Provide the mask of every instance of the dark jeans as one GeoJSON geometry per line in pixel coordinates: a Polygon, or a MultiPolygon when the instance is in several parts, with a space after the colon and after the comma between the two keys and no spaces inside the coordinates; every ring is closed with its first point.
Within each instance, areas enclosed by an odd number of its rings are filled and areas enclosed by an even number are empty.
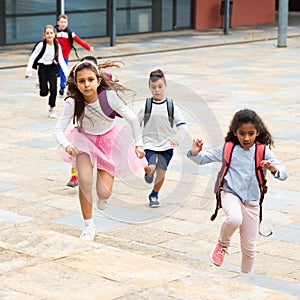
{"type": "Polygon", "coordinates": [[[38,71],[39,82],[40,90],[40,96],[45,98],[48,94],[49,91],[50,93],[49,99],[48,103],[51,108],[55,107],[57,94],[57,71],[58,73],[57,65],[54,64],[50,65],[39,64],[38,71]],[[49,87],[48,85],[49,82],[49,87]]]}

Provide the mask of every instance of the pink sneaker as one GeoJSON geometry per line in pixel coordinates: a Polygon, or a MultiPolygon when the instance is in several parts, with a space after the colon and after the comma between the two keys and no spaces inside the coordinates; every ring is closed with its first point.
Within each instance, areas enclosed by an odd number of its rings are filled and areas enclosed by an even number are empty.
{"type": "Polygon", "coordinates": [[[227,247],[225,246],[223,246],[219,243],[218,242],[214,250],[211,255],[211,261],[217,266],[221,266],[224,260],[225,254],[227,254],[227,247]]]}

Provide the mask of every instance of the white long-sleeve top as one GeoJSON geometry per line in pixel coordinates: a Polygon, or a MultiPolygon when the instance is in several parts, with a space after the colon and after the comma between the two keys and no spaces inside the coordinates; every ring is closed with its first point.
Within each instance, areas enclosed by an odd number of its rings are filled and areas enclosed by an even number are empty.
{"type": "MultiPolygon", "coordinates": [[[[37,62],[46,65],[52,65],[55,54],[55,46],[53,45],[49,45],[47,42],[45,51],[43,55],[37,62]]],[[[29,59],[26,69],[25,75],[30,76],[32,75],[32,68],[34,61],[37,57],[41,51],[43,46],[43,41],[42,41],[37,44],[35,49],[30,56],[29,59]]],[[[58,43],[58,62],[62,69],[66,77],[69,75],[68,70],[68,68],[63,58],[61,46],[58,43]]]]}
{"type": "MultiPolygon", "coordinates": [[[[155,151],[164,151],[173,148],[170,144],[170,140],[176,140],[179,142],[184,139],[184,138],[187,133],[187,125],[178,106],[174,102],[174,125],[171,129],[166,102],[166,98],[162,101],[158,101],[152,100],[152,108],[151,112],[150,117],[146,125],[143,129],[143,137],[144,149],[147,149],[155,151]]],[[[144,116],[145,110],[145,103],[139,109],[137,114],[141,125],[143,123],[144,116]]]]}
{"type": "MultiPolygon", "coordinates": [[[[82,130],[88,134],[97,135],[103,135],[114,127],[116,123],[115,119],[113,119],[105,115],[101,108],[98,98],[92,103],[85,103],[85,107],[84,116],[82,120],[82,130]]],[[[119,114],[127,121],[128,121],[131,127],[136,146],[142,146],[143,144],[140,126],[136,114],[132,111],[129,108],[120,98],[114,90],[107,90],[107,100],[111,108],[119,114]]],[[[54,137],[61,146],[65,149],[70,143],[66,137],[64,132],[72,120],[74,115],[75,105],[75,100],[72,98],[66,98],[65,104],[63,112],[54,129],[54,137]]]]}

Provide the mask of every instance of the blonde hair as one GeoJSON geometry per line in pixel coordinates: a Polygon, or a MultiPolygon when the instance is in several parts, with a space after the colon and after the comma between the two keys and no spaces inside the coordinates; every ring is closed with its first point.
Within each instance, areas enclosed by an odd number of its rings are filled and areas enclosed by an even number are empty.
{"type": "Polygon", "coordinates": [[[50,24],[46,25],[44,28],[44,31],[43,31],[45,35],[46,30],[49,28],[53,30],[56,37],[57,32],[54,26],[52,25],[48,25],[50,24]]]}

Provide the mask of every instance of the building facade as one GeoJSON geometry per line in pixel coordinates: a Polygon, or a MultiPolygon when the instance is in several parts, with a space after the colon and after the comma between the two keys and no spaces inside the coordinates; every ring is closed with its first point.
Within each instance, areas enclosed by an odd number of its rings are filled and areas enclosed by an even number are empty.
{"type": "MultiPolygon", "coordinates": [[[[31,43],[41,39],[43,29],[46,24],[55,24],[57,15],[63,11],[69,16],[70,27],[83,38],[103,37],[110,36],[111,26],[115,24],[116,35],[120,35],[153,32],[159,32],[186,29],[196,29],[219,28],[222,24],[222,16],[220,12],[222,4],[221,0],[88,0],[84,1],[80,0],[0,0],[0,45],[31,43]],[[115,23],[112,22],[112,12],[111,5],[112,1],[115,5],[115,23]]],[[[232,7],[231,26],[240,26],[275,22],[276,12],[276,0],[233,0],[232,7]]],[[[290,0],[290,6],[293,2],[299,0],[290,0]]]]}

